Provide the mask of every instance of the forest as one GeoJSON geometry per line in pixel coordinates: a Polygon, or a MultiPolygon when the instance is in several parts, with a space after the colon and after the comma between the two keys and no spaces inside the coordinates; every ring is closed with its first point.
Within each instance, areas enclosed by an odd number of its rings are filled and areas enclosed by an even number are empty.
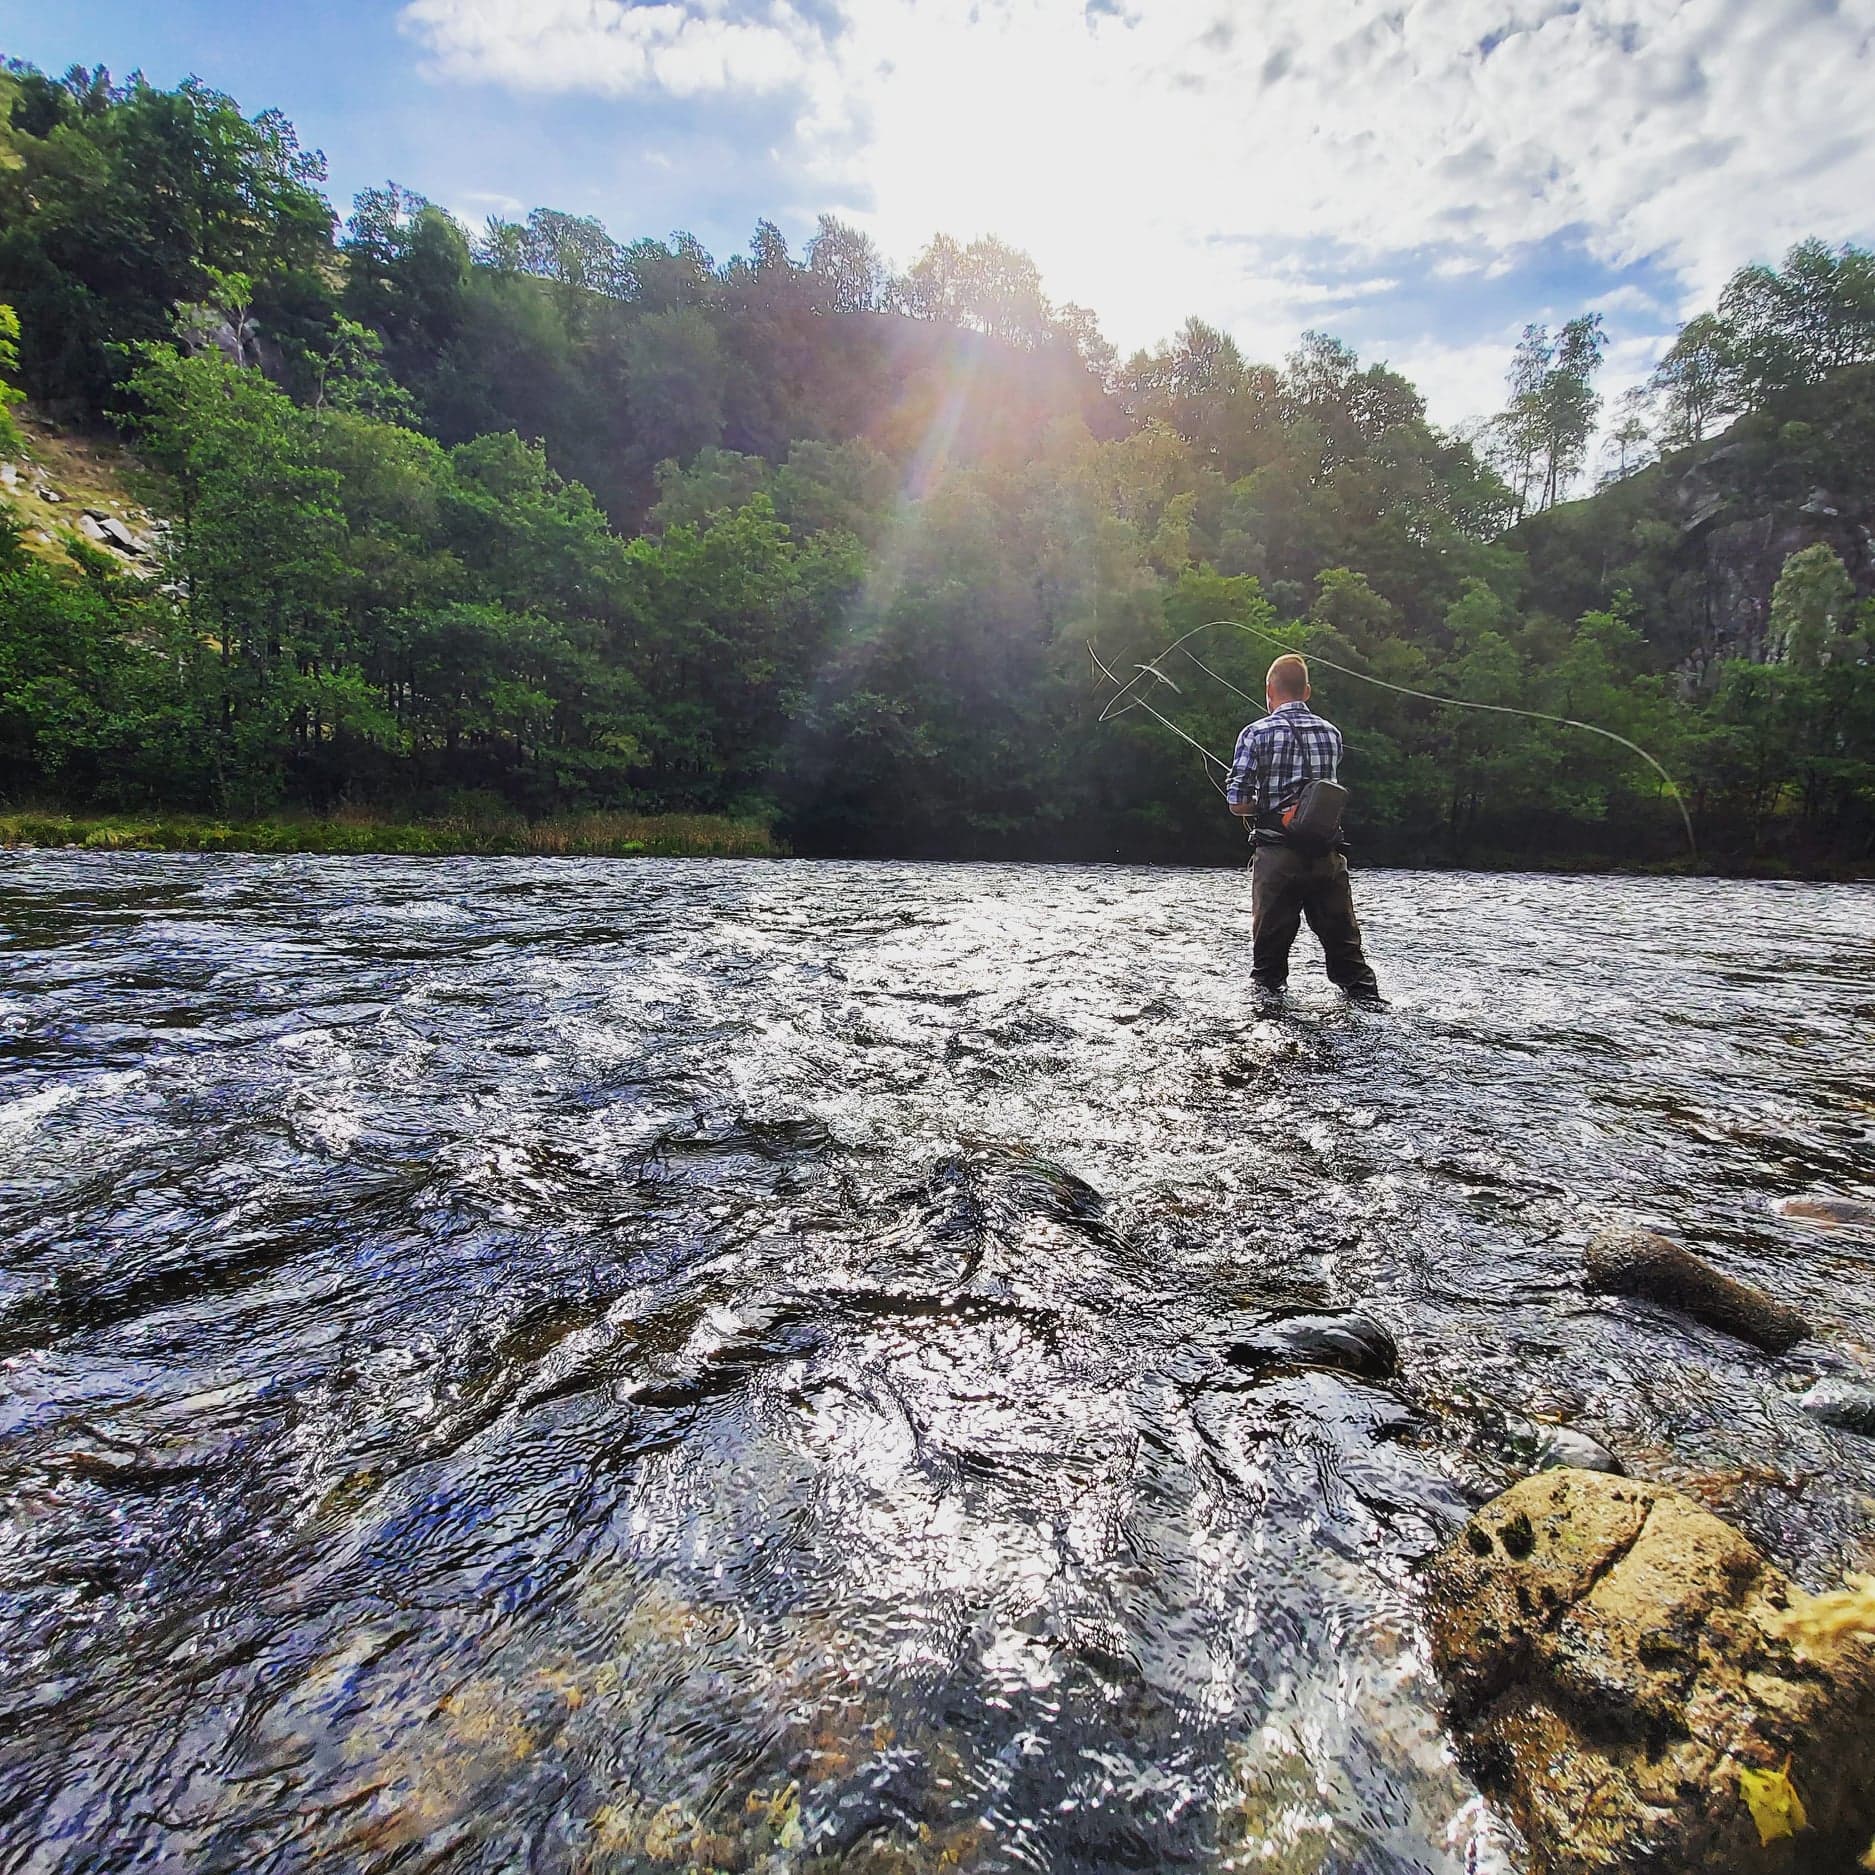
{"type": "MultiPolygon", "coordinates": [[[[1593,722],[1650,751],[1678,781],[1708,866],[1854,872],[1875,858],[1875,254],[1813,240],[1737,274],[1637,392],[1604,409],[1598,316],[1524,331],[1497,418],[1466,435],[1442,431],[1406,379],[1320,332],[1264,363],[1198,317],[1156,348],[1120,358],[1087,308],[1053,303],[1029,257],[994,239],[939,236],[901,273],[858,230],[825,215],[799,255],[768,221],[725,261],[687,234],[618,240],[598,222],[544,208],[476,230],[395,183],[364,192],[342,216],[324,195],[325,164],[277,110],[253,115],[214,89],[9,65],[0,92],[0,458],[22,454],[24,417],[61,435],[123,434],[149,475],[161,546],[143,566],[73,531],[48,547],[0,507],[0,803],[265,815],[638,812],[756,820],[799,853],[1227,862],[1243,849],[1198,754],[1143,709],[1100,722],[1112,686],[1198,625],[1234,620],[1169,658],[1149,700],[1199,745],[1226,754],[1280,645],[1409,690],[1593,722]]],[[[1510,715],[1466,712],[1320,669],[1319,703],[1346,731],[1355,856],[1382,864],[1689,864],[1679,810],[1649,766],[1606,739],[1510,715]]]]}

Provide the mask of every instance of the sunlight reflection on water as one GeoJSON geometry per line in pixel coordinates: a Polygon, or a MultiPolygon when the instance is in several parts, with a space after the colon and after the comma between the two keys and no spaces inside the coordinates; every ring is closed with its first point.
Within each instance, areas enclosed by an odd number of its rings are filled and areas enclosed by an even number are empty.
{"type": "Polygon", "coordinates": [[[1794,1398],[1816,1372],[1873,1371],[1871,1241],[1774,1212],[1791,1195],[1875,1193],[1875,894],[1712,882],[1363,873],[1356,891],[1393,1009],[1349,1011],[1300,957],[1290,1013],[1260,1020],[1246,1002],[1244,877],[1099,868],[41,856],[0,861],[0,1354],[0,1811],[11,1819],[0,1868],[461,1869],[1515,1869],[1518,1855],[1451,1758],[1424,1655],[1414,1565],[1518,1465],[1492,1431],[1510,1414],[1568,1423],[1717,1505],[1813,1585],[1875,1553],[1875,1444],[1809,1419],[1794,1398]],[[1809,1310],[1822,1334],[1781,1360],[1579,1285],[1582,1242],[1612,1219],[1654,1222],[1809,1310]],[[1401,1349],[1397,1380],[1298,1361],[1246,1370],[1228,1350],[1279,1311],[1353,1309],[1386,1325],[1401,1349]]]}

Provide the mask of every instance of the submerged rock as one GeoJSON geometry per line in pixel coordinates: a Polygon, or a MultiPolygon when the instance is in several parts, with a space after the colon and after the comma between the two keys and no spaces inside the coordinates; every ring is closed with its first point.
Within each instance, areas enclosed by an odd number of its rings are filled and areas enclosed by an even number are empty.
{"type": "Polygon", "coordinates": [[[1686,1249],[1657,1233],[1625,1228],[1601,1231],[1587,1246],[1588,1287],[1602,1292],[1644,1298],[1675,1309],[1769,1351],[1782,1352],[1811,1333],[1807,1318],[1765,1292],[1723,1274],[1686,1249]]]}
{"type": "Polygon", "coordinates": [[[1525,1479],[1481,1510],[1427,1569],[1433,1657],[1450,1691],[1450,1713],[1483,1784],[1503,1798],[1530,1842],[1532,1875],[1593,1875],[1626,1869],[1728,1875],[1750,1871],[1849,1871],[1875,1831],[1875,1638],[1855,1633],[1798,1647],[1781,1629],[1791,1585],[1736,1531],[1676,1492],[1596,1473],[1560,1470],[1525,1479]]]}
{"type": "Polygon", "coordinates": [[[1369,1379],[1390,1379],[1398,1373],[1398,1351],[1393,1336],[1384,1326],[1363,1314],[1307,1314],[1274,1318],[1229,1345],[1225,1356],[1232,1364],[1248,1368],[1311,1367],[1329,1368],[1369,1379]]]}
{"type": "Polygon", "coordinates": [[[1564,1426],[1538,1421],[1496,1407],[1473,1408],[1473,1417],[1482,1442],[1510,1462],[1532,1472],[1564,1468],[1619,1474],[1625,1470],[1617,1455],[1589,1435],[1564,1426]]]}
{"type": "Polygon", "coordinates": [[[1800,1397],[1798,1404],[1811,1415],[1826,1424],[1865,1435],[1875,1436],[1875,1385],[1862,1384],[1836,1377],[1826,1377],[1817,1381],[1800,1397]]]}
{"type": "Polygon", "coordinates": [[[1623,1476],[1625,1469],[1620,1459],[1608,1448],[1590,1436],[1571,1428],[1537,1424],[1532,1461],[1535,1470],[1574,1469],[1623,1476]]]}
{"type": "Polygon", "coordinates": [[[1828,1228],[1852,1228],[1875,1229],[1875,1203],[1825,1194],[1783,1199],[1774,1207],[1779,1215],[1788,1219],[1816,1224],[1828,1228]]]}

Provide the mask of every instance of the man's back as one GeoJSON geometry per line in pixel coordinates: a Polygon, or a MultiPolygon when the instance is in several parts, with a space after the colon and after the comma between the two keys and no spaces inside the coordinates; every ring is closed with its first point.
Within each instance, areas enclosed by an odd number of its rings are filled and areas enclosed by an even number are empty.
{"type": "Polygon", "coordinates": [[[1252,808],[1256,822],[1267,822],[1295,801],[1308,781],[1319,779],[1337,782],[1344,741],[1335,725],[1310,710],[1304,700],[1282,702],[1261,719],[1248,725],[1238,738],[1226,797],[1233,809],[1252,808]]]}

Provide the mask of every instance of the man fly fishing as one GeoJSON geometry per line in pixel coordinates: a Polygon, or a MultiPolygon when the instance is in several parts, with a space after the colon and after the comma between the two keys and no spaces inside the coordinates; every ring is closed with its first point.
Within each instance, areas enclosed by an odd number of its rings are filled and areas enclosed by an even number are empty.
{"type": "Polygon", "coordinates": [[[1238,738],[1226,793],[1231,813],[1252,823],[1252,977],[1261,991],[1280,993],[1287,980],[1290,951],[1304,917],[1322,945],[1327,976],[1352,1000],[1377,1001],[1381,992],[1365,955],[1353,904],[1340,821],[1345,794],[1337,778],[1344,743],[1338,728],[1308,708],[1311,691],[1305,659],[1292,653],[1279,656],[1269,668],[1265,691],[1270,714],[1246,726],[1238,738]]]}

